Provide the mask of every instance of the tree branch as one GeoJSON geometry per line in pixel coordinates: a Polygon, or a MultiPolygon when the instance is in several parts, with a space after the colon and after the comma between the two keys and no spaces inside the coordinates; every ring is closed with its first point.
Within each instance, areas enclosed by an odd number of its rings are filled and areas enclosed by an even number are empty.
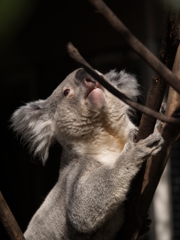
{"type": "MultiPolygon", "coordinates": [[[[140,213],[139,213],[142,220],[144,218],[147,212],[153,197],[155,191],[167,162],[170,152],[172,145],[179,135],[180,133],[180,129],[176,126],[170,125],[164,122],[163,127],[161,133],[163,138],[165,142],[162,149],[160,153],[152,158],[149,162],[146,171],[147,174],[148,172],[148,181],[145,181],[143,185],[141,199],[141,203],[144,203],[140,209],[140,213]]],[[[180,95],[172,88],[170,88],[169,91],[166,114],[170,116],[174,115],[180,108],[180,95]]],[[[177,52],[174,65],[173,67],[173,71],[179,78],[180,76],[180,71],[179,67],[180,63],[180,47],[179,45],[177,52]]]]}
{"type": "Polygon", "coordinates": [[[110,81],[103,76],[98,74],[85,60],[80,54],[76,48],[70,43],[68,43],[67,47],[69,54],[74,60],[78,62],[81,67],[82,67],[95,79],[103,86],[114,95],[121,100],[135,109],[144,113],[156,119],[158,119],[164,122],[172,123],[175,124],[180,125],[180,120],[179,120],[175,118],[169,117],[159,113],[138,103],[133,101],[120,92],[120,91],[111,84],[110,81]]]}
{"type": "MultiPolygon", "coordinates": [[[[162,46],[160,54],[161,54],[161,59],[163,55],[163,57],[162,61],[164,61],[167,66],[171,69],[173,67],[172,71],[179,79],[180,77],[180,73],[179,69],[180,63],[180,47],[179,43],[180,35],[180,12],[178,7],[177,6],[177,1],[175,0],[171,0],[172,5],[172,9],[170,9],[166,10],[166,12],[167,30],[168,31],[167,36],[164,37],[162,41],[162,45],[166,45],[166,51],[163,53],[163,46],[162,46]],[[165,37],[169,38],[166,41],[165,37]],[[174,3],[174,8],[173,6],[174,3]]],[[[168,97],[167,107],[166,111],[166,115],[171,116],[175,116],[176,112],[180,110],[180,97],[178,93],[173,89],[170,86],[168,97]]],[[[179,133],[180,133],[180,129],[175,127],[165,124],[163,125],[162,134],[164,135],[164,139],[168,141],[169,142],[174,141],[179,133]],[[175,133],[173,133],[173,132],[175,128],[175,133]],[[172,133],[171,131],[170,129],[172,129],[172,133]]],[[[143,193],[145,186],[149,185],[147,181],[144,181],[142,191],[143,193]]],[[[159,86],[159,91],[157,88],[157,94],[158,94],[162,91],[161,86],[159,86]]],[[[145,173],[145,177],[149,172],[149,168],[148,165],[145,173]]],[[[153,171],[151,170],[149,174],[154,175],[154,168],[153,171]]],[[[160,179],[161,173],[162,175],[163,169],[158,177],[160,179]]],[[[153,159],[151,162],[149,160],[149,164],[152,164],[153,159]]],[[[158,170],[162,169],[162,167],[158,167],[158,170]]],[[[168,146],[172,144],[168,143],[168,146]]],[[[153,169],[155,166],[153,163],[153,169]]],[[[163,167],[166,164],[162,164],[163,167]]],[[[179,6],[180,8],[180,4],[179,2],[179,6]]],[[[156,91],[154,94],[156,95],[156,91]]],[[[150,188],[150,183],[149,186],[150,188]]]]}
{"type": "Polygon", "coordinates": [[[21,230],[10,209],[7,204],[0,190],[0,220],[2,223],[11,240],[25,240],[25,239],[21,230]]]}
{"type": "Polygon", "coordinates": [[[89,0],[89,1],[105,18],[111,25],[114,29],[116,29],[121,36],[137,54],[143,58],[158,74],[176,90],[180,93],[180,85],[179,78],[168,69],[163,63],[138,40],[129,30],[117,17],[108,7],[102,0],[89,0]]]}
{"type": "MultiPolygon", "coordinates": [[[[126,209],[126,220],[122,230],[124,239],[135,239],[138,235],[147,212],[153,197],[156,188],[159,181],[165,165],[167,159],[163,162],[162,166],[158,166],[156,163],[160,161],[162,162],[164,157],[165,151],[168,147],[166,142],[164,150],[162,150],[163,154],[159,155],[155,160],[149,159],[148,162],[143,164],[141,170],[133,181],[131,186],[131,190],[128,197],[128,203],[126,209]],[[158,159],[159,156],[162,160],[158,159]],[[141,197],[141,192],[143,193],[141,197]]],[[[164,11],[164,17],[163,36],[161,46],[160,55],[160,59],[164,64],[171,69],[173,64],[179,41],[180,35],[178,31],[178,23],[179,13],[174,11],[174,9],[164,11]]],[[[157,74],[154,75],[152,83],[147,101],[146,106],[158,111],[162,102],[164,94],[166,87],[166,82],[157,74]]],[[[150,134],[154,131],[155,121],[154,119],[148,116],[143,114],[141,120],[137,140],[146,138],[150,134]]],[[[176,128],[177,133],[180,132],[176,128]]],[[[165,138],[169,142],[166,136],[165,138]]]]}

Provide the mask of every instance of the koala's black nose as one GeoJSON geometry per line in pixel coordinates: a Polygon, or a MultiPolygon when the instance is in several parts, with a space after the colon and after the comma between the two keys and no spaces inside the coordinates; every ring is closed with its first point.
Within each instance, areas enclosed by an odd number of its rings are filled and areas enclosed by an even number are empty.
{"type": "Polygon", "coordinates": [[[86,79],[88,81],[92,81],[90,82],[96,83],[96,81],[83,69],[79,69],[76,74],[76,76],[75,76],[77,80],[85,81],[84,80],[86,79]]]}

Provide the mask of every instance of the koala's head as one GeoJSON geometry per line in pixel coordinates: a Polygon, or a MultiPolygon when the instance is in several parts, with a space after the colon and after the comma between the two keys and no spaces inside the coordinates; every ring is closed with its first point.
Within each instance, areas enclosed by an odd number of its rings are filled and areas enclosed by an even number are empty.
{"type": "MultiPolygon", "coordinates": [[[[25,142],[29,143],[30,149],[35,155],[39,155],[44,164],[48,157],[49,148],[54,139],[57,139],[63,146],[79,140],[85,141],[86,138],[90,138],[96,130],[99,130],[102,126],[104,121],[109,114],[120,116],[122,113],[127,114],[128,106],[116,98],[105,89],[96,81],[83,69],[77,69],[69,75],[66,78],[55,90],[50,97],[46,99],[28,103],[15,111],[12,117],[12,125],[15,130],[20,133],[25,142]]],[[[136,98],[138,94],[137,83],[134,77],[122,71],[118,73],[114,71],[110,71],[106,76],[117,87],[130,98],[136,98]]]]}

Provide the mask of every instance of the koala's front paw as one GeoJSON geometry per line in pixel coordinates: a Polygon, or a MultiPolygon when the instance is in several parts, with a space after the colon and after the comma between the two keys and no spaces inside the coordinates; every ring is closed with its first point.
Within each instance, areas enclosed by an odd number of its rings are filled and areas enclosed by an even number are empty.
{"type": "Polygon", "coordinates": [[[140,157],[147,159],[150,155],[156,155],[161,149],[162,145],[164,142],[163,138],[162,137],[159,133],[154,133],[150,135],[145,139],[141,140],[137,143],[136,144],[136,149],[140,157]]]}
{"type": "Polygon", "coordinates": [[[149,155],[154,155],[158,153],[161,149],[162,145],[164,142],[163,138],[162,137],[159,133],[154,133],[149,136],[145,139],[141,140],[138,142],[136,142],[137,130],[138,129],[133,129],[129,132],[128,141],[125,146],[124,151],[125,154],[128,154],[129,158],[133,164],[134,165],[139,168],[145,160],[146,160],[151,156],[149,155]]]}

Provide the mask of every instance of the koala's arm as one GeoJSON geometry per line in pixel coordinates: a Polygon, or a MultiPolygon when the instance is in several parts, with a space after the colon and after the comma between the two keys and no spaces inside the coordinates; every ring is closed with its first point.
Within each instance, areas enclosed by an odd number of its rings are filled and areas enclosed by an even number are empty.
{"type": "Polygon", "coordinates": [[[69,197],[67,202],[68,216],[69,219],[74,228],[81,232],[90,233],[95,230],[106,222],[124,201],[127,193],[129,189],[130,184],[133,178],[141,167],[143,161],[147,159],[151,154],[156,154],[160,149],[163,142],[162,137],[158,134],[154,134],[150,135],[147,139],[141,140],[137,143],[134,143],[133,139],[134,137],[134,131],[130,133],[129,139],[125,146],[123,151],[118,158],[115,163],[113,167],[110,167],[103,165],[98,168],[94,169],[94,171],[86,174],[86,180],[79,179],[73,187],[72,193],[69,197]]]}

